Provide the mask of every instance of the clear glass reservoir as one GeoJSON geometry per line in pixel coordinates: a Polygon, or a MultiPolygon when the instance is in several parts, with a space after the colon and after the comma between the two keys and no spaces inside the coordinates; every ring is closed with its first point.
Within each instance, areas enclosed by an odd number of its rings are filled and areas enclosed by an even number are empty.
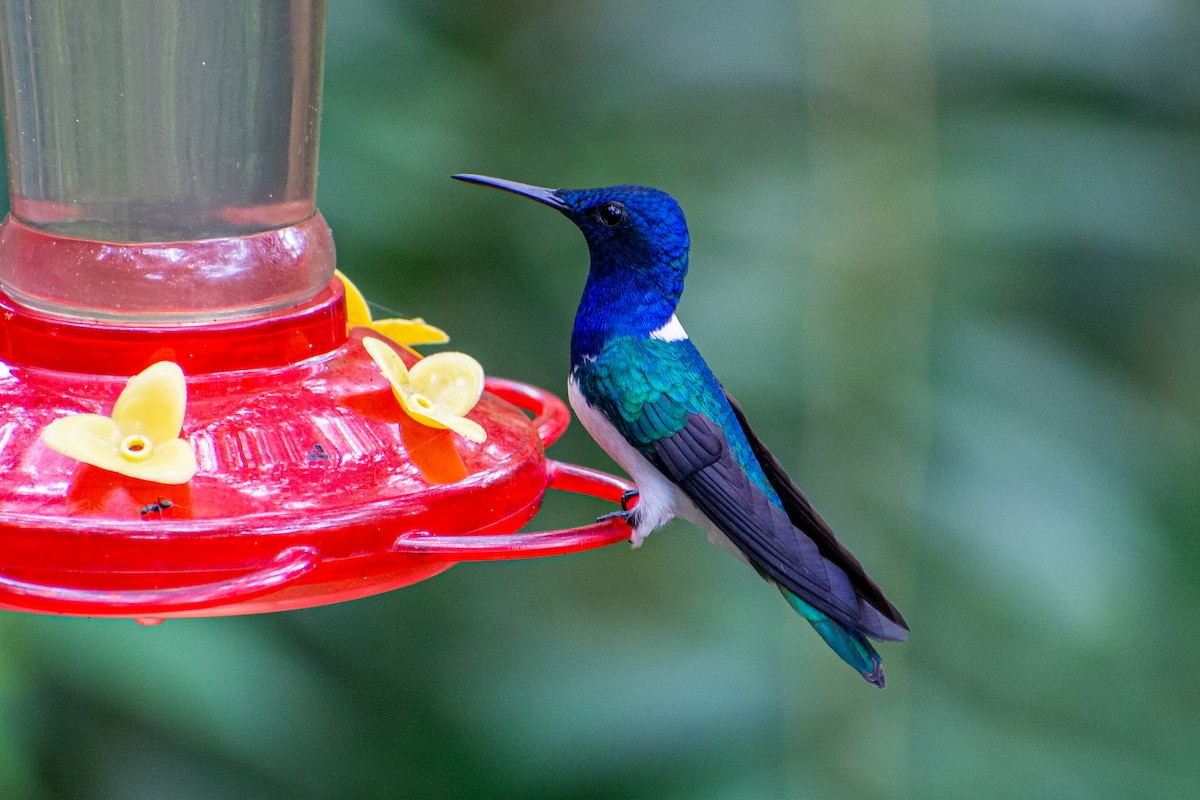
{"type": "Polygon", "coordinates": [[[332,278],[333,250],[327,227],[316,212],[315,195],[326,0],[0,0],[0,64],[9,165],[11,212],[0,235],[0,289],[24,304],[55,313],[104,319],[175,320],[203,319],[274,310],[313,296],[332,278]],[[69,251],[69,264],[46,254],[69,251]]]}

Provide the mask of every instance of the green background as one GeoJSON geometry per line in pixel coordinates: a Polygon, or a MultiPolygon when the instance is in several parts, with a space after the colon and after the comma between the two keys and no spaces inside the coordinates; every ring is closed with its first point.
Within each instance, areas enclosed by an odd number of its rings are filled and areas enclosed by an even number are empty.
{"type": "MultiPolygon", "coordinates": [[[[771,589],[684,523],[672,523],[636,551],[624,546],[549,560],[460,566],[422,585],[350,604],[260,617],[172,622],[147,630],[130,623],[0,614],[0,796],[15,798],[649,798],[1190,798],[1200,778],[1200,225],[1200,10],[1194,2],[963,2],[597,0],[580,2],[334,0],[328,30],[319,202],[337,237],[340,265],[376,303],[441,325],[490,372],[565,392],[568,336],[588,257],[579,233],[551,210],[447,178],[467,170],[555,187],[641,182],[672,192],[690,216],[693,268],[679,315],[702,351],[785,464],[913,624],[909,644],[881,646],[890,686],[879,693],[838,661],[771,589]]],[[[583,523],[609,506],[553,495],[535,524],[546,529],[583,523]]],[[[616,468],[576,424],[550,454],[604,470],[616,468]]]]}

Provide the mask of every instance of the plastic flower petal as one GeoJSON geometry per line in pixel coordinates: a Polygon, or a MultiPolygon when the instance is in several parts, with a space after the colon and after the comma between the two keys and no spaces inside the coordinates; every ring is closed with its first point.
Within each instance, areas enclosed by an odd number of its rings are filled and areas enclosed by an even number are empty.
{"type": "Polygon", "coordinates": [[[341,280],[345,291],[347,322],[351,327],[362,326],[370,326],[372,320],[368,305],[364,295],[350,279],[339,270],[335,270],[335,276],[341,280]]]}
{"type": "Polygon", "coordinates": [[[153,365],[129,380],[115,403],[111,417],[95,414],[75,414],[55,420],[42,431],[41,438],[49,448],[76,460],[107,470],[139,479],[166,484],[181,484],[191,480],[197,469],[194,452],[188,440],[179,438],[186,405],[186,383],[181,368],[173,362],[163,361],[153,365]]]}
{"type": "Polygon", "coordinates": [[[449,336],[442,330],[425,322],[421,317],[411,319],[397,318],[389,318],[371,321],[369,327],[384,336],[400,344],[407,346],[429,344],[443,344],[449,341],[449,336]]]}
{"type": "Polygon", "coordinates": [[[373,321],[365,296],[340,270],[335,270],[335,274],[342,282],[345,288],[347,311],[347,323],[352,327],[359,326],[368,327],[399,344],[406,346],[421,344],[441,344],[449,341],[449,336],[439,328],[428,324],[421,318],[406,319],[402,318],[391,318],[373,321]]]}
{"type": "Polygon", "coordinates": [[[486,441],[486,433],[481,425],[464,417],[477,403],[483,391],[484,373],[478,362],[467,354],[456,352],[442,352],[423,358],[409,369],[397,353],[384,340],[368,337],[362,343],[391,385],[394,394],[407,414],[416,421],[431,427],[449,429],[477,443],[486,441]]]}

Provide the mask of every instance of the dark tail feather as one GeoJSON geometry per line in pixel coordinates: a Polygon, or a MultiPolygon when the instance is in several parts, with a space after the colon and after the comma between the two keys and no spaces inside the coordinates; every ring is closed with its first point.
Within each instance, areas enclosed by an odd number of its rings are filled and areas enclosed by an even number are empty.
{"type": "Polygon", "coordinates": [[[866,680],[881,689],[886,688],[886,679],[883,670],[881,661],[876,655],[875,667],[871,672],[863,675],[866,680]]]}
{"type": "Polygon", "coordinates": [[[859,596],[875,611],[875,615],[890,623],[879,628],[881,636],[867,628],[867,634],[878,639],[903,641],[902,632],[909,627],[900,612],[884,595],[882,591],[866,573],[858,559],[837,539],[828,525],[788,475],[783,467],[750,426],[740,406],[734,398],[726,392],[726,397],[753,451],[767,478],[779,497],[785,512],[795,527],[815,543],[825,559],[844,572],[859,596]]]}
{"type": "Polygon", "coordinates": [[[788,590],[780,589],[782,593],[792,607],[806,619],[829,646],[839,657],[863,676],[865,680],[880,688],[884,688],[886,684],[881,658],[867,639],[861,634],[850,631],[788,590]]]}

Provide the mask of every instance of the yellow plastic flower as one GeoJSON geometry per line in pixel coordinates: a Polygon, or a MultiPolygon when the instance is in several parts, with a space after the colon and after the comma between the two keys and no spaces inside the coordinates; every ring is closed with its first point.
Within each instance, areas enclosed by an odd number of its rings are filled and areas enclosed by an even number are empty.
{"type": "Polygon", "coordinates": [[[363,344],[390,384],[394,394],[407,414],[425,426],[449,429],[477,443],[486,441],[486,433],[481,425],[464,417],[477,403],[483,391],[484,373],[479,363],[467,354],[456,352],[440,352],[421,359],[410,370],[396,352],[385,341],[372,337],[363,338],[363,344]]]}
{"type": "Polygon", "coordinates": [[[191,443],[179,437],[186,406],[186,383],[181,368],[173,362],[162,360],[130,379],[115,403],[111,417],[95,414],[79,413],[55,420],[42,431],[41,440],[53,450],[74,459],[100,468],[143,480],[166,484],[188,483],[198,469],[191,443]]]}
{"type": "Polygon", "coordinates": [[[440,329],[426,323],[420,318],[407,319],[401,318],[391,318],[373,321],[365,296],[340,270],[335,270],[335,274],[342,282],[345,288],[348,325],[367,327],[403,346],[426,344],[441,344],[449,341],[448,335],[440,329]]]}

